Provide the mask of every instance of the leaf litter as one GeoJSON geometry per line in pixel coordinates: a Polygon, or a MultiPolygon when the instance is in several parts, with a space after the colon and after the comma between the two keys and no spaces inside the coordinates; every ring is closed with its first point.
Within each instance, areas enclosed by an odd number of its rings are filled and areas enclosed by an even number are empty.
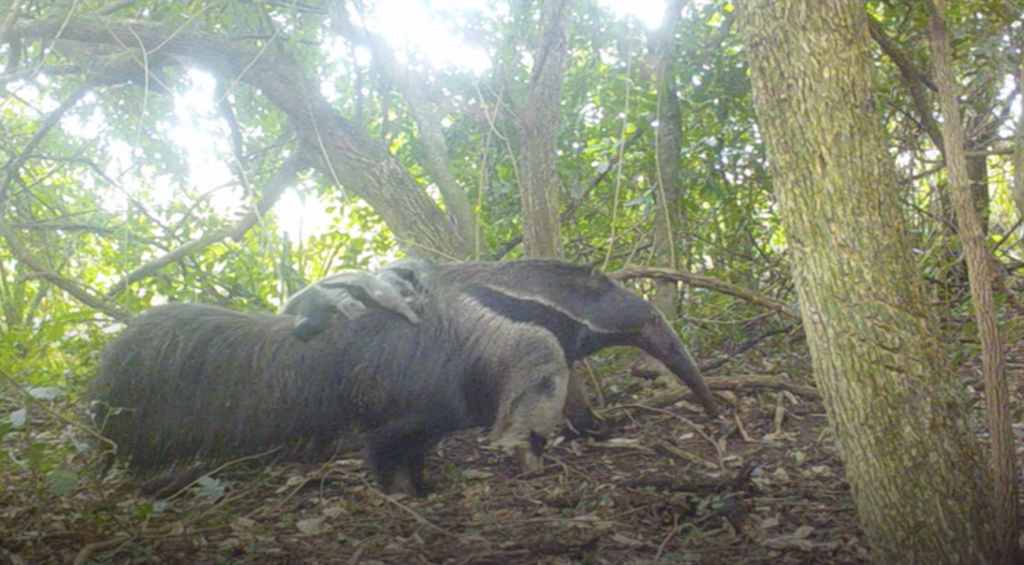
{"type": "MultiPolygon", "coordinates": [[[[705,565],[866,563],[870,554],[862,541],[850,495],[818,400],[763,387],[713,387],[732,404],[726,415],[713,421],[686,401],[687,393],[675,405],[657,406],[660,382],[606,394],[607,409],[600,412],[612,423],[612,439],[601,442],[565,434],[550,444],[542,473],[523,476],[511,459],[487,447],[482,429],[468,430],[443,439],[427,460],[431,494],[421,499],[386,495],[377,490],[356,449],[348,448],[327,462],[299,463],[270,462],[229,466],[164,500],[141,496],[137,482],[118,469],[101,476],[86,455],[70,449],[57,469],[39,470],[28,464],[4,463],[4,486],[0,494],[0,564],[249,564],[371,565],[376,564],[524,565],[688,563],[705,565]]],[[[9,455],[40,438],[67,438],[67,422],[31,422],[0,443],[9,455]]],[[[70,403],[64,396],[47,402],[70,403]]],[[[19,407],[3,404],[5,414],[19,407]]],[[[809,381],[793,382],[807,389],[809,381]]]]}

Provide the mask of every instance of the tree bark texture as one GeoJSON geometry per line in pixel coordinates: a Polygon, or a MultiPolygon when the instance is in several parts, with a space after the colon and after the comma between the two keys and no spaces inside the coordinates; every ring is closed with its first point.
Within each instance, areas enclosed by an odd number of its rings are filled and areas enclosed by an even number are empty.
{"type": "Polygon", "coordinates": [[[967,425],[968,411],[962,386],[938,349],[934,321],[925,301],[923,284],[909,251],[899,207],[895,168],[887,152],[881,120],[876,107],[868,31],[861,2],[854,0],[741,0],[736,8],[751,72],[755,107],[768,155],[815,372],[864,530],[877,564],[976,564],[993,562],[992,506],[988,491],[991,478],[978,442],[967,425]]]}
{"type": "Polygon", "coordinates": [[[305,74],[284,49],[274,48],[265,49],[215,36],[143,21],[79,15],[63,15],[36,20],[18,21],[10,31],[13,37],[52,40],[57,38],[94,44],[146,49],[147,57],[136,57],[138,61],[163,61],[167,64],[187,63],[214,73],[226,82],[242,81],[257,89],[287,115],[300,139],[300,148],[309,151],[308,159],[318,171],[366,201],[383,220],[404,247],[434,257],[467,257],[471,251],[467,243],[460,238],[444,213],[408,173],[404,166],[379,140],[371,139],[338,113],[320,93],[313,80],[305,74]]]}
{"type": "Polygon", "coordinates": [[[529,257],[545,257],[560,258],[562,254],[558,191],[560,182],[556,172],[556,144],[559,131],[559,108],[565,64],[568,52],[567,39],[572,6],[571,0],[545,0],[540,3],[540,15],[539,30],[533,51],[533,66],[525,104],[521,114],[520,179],[521,207],[525,253],[529,257]]]}
{"type": "Polygon", "coordinates": [[[941,0],[928,0],[931,35],[932,75],[936,84],[943,119],[941,126],[945,143],[943,152],[949,179],[948,188],[956,215],[959,235],[966,259],[969,283],[982,354],[982,369],[985,386],[987,417],[991,441],[995,516],[993,520],[997,550],[1001,551],[997,562],[1009,565],[1017,562],[1018,511],[1015,444],[1011,421],[1008,386],[1006,382],[1002,346],[993,299],[994,274],[991,270],[991,256],[977,208],[976,183],[981,182],[987,200],[987,179],[977,181],[978,161],[983,175],[987,171],[983,158],[968,160],[964,153],[964,135],[945,18],[945,2],[941,0]]]}

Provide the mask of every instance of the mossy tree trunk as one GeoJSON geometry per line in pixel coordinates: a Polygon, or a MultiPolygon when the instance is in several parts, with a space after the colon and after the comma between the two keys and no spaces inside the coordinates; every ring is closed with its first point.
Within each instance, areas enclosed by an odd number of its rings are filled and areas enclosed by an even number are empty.
{"type": "Polygon", "coordinates": [[[937,346],[936,325],[924,299],[923,283],[911,257],[898,202],[897,174],[886,147],[883,127],[876,107],[868,31],[862,2],[854,0],[743,0],[737,3],[737,14],[748,57],[759,124],[764,137],[815,372],[864,530],[878,564],[992,563],[995,554],[991,523],[993,517],[989,471],[978,442],[966,425],[968,412],[962,387],[937,346]]]}

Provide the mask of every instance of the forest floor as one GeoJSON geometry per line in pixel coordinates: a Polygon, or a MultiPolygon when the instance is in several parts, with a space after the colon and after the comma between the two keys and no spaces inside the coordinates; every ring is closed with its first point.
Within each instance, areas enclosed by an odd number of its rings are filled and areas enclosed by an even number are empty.
{"type": "MultiPolygon", "coordinates": [[[[714,391],[732,406],[726,415],[713,421],[688,402],[689,392],[666,387],[664,379],[620,378],[622,386],[606,394],[602,415],[612,424],[612,439],[600,442],[563,436],[550,443],[543,473],[521,477],[511,459],[487,448],[482,430],[471,430],[446,438],[430,455],[427,470],[433,493],[424,498],[388,497],[376,489],[356,450],[324,463],[229,467],[163,501],[141,496],[135,484],[116,471],[101,478],[72,455],[65,460],[85,478],[70,493],[47,493],[46,478],[30,464],[3,464],[3,485],[0,489],[0,564],[312,564],[335,565],[421,564],[479,565],[560,564],[834,564],[867,562],[869,558],[821,403],[811,385],[809,362],[792,353],[784,363],[755,354],[707,376],[714,391]]],[[[69,424],[52,423],[49,430],[34,430],[31,441],[44,445],[81,432],[69,424]]]]}

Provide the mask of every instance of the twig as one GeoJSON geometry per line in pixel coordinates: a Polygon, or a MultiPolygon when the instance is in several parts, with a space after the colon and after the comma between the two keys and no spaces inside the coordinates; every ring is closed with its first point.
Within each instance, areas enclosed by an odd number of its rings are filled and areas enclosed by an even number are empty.
{"type": "Polygon", "coordinates": [[[713,370],[726,364],[767,338],[775,335],[787,333],[792,330],[794,326],[788,325],[784,327],[772,329],[746,340],[742,343],[726,357],[719,360],[700,367],[702,372],[713,370]]]}
{"type": "Polygon", "coordinates": [[[396,506],[410,515],[418,522],[435,531],[449,537],[456,537],[455,535],[445,530],[434,524],[412,509],[394,498],[381,491],[367,481],[364,477],[360,476],[360,479],[371,492],[388,502],[396,506]]]}
{"type": "Polygon", "coordinates": [[[279,451],[282,447],[275,447],[275,448],[256,454],[246,456],[229,461],[207,472],[202,472],[200,476],[188,483],[165,499],[165,501],[170,501],[182,494],[190,487],[196,484],[204,476],[208,476],[213,475],[238,464],[248,461],[262,458],[279,451]]]}
{"type": "Polygon", "coordinates": [[[654,452],[660,455],[676,456],[695,464],[714,470],[721,470],[721,466],[707,460],[697,455],[680,448],[668,442],[659,442],[652,446],[654,452]]]}
{"type": "Polygon", "coordinates": [[[734,412],[733,417],[741,436],[745,442],[750,443],[755,443],[758,441],[751,436],[746,430],[739,416],[739,414],[734,412]]]}
{"type": "Polygon", "coordinates": [[[567,517],[559,516],[528,518],[519,520],[507,521],[507,525],[514,526],[543,523],[578,523],[585,524],[592,523],[596,520],[607,523],[610,523],[620,518],[634,514],[647,511],[648,507],[640,506],[622,512],[605,517],[595,518],[593,514],[583,515],[585,516],[567,517]]]}
{"type": "MultiPolygon", "coordinates": [[[[150,536],[145,536],[149,539],[157,539],[165,537],[174,537],[182,535],[186,535],[188,525],[194,524],[214,511],[227,505],[232,502],[246,498],[251,493],[260,485],[256,483],[240,491],[236,494],[222,497],[216,503],[205,509],[201,513],[192,515],[180,522],[181,526],[180,530],[174,527],[172,533],[150,536]]],[[[213,531],[219,530],[221,528],[214,528],[213,531]]]]}
{"type": "Polygon", "coordinates": [[[349,560],[348,565],[358,565],[365,550],[365,545],[359,544],[355,551],[349,560]]]}
{"type": "MultiPolygon", "coordinates": [[[[820,395],[816,388],[787,382],[778,377],[752,374],[742,374],[726,377],[706,377],[707,386],[713,390],[759,389],[785,390],[799,396],[814,400],[820,399],[820,395]]],[[[669,406],[681,400],[689,393],[689,388],[679,386],[653,396],[646,404],[659,407],[669,406]]]]}
{"type": "Polygon", "coordinates": [[[588,359],[585,359],[581,361],[583,366],[586,370],[591,387],[590,390],[592,390],[596,396],[597,406],[603,409],[606,405],[605,399],[593,367],[588,359]]]}
{"type": "Polygon", "coordinates": [[[659,545],[657,552],[652,561],[656,563],[660,560],[665,548],[669,542],[678,532],[680,530],[678,516],[673,514],[673,524],[671,529],[659,545]]]}
{"type": "Polygon", "coordinates": [[[56,420],[72,426],[84,431],[101,441],[113,446],[111,441],[103,436],[96,430],[92,427],[76,420],[65,416],[56,412],[28,392],[16,379],[0,369],[0,379],[6,380],[13,388],[17,390],[30,402],[56,420]]]}
{"type": "Polygon", "coordinates": [[[85,565],[89,562],[90,558],[95,552],[126,543],[131,541],[137,537],[135,535],[118,535],[111,539],[100,542],[96,542],[85,545],[77,554],[73,561],[73,565],[85,565]]]}
{"type": "Polygon", "coordinates": [[[619,409],[638,408],[671,416],[691,427],[694,431],[709,443],[715,450],[719,460],[719,466],[721,470],[725,471],[724,460],[724,453],[719,443],[706,434],[701,427],[691,420],[669,410],[637,403],[638,404],[626,404],[615,407],[619,409]]]}

